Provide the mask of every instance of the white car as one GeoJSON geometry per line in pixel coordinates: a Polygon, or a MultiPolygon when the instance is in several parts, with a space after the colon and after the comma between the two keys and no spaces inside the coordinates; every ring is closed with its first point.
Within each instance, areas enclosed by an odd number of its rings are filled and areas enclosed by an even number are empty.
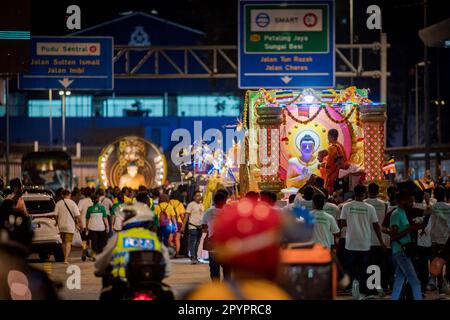
{"type": "Polygon", "coordinates": [[[57,218],[54,212],[55,206],[55,202],[52,195],[43,192],[41,193],[25,193],[22,197],[24,200],[28,212],[32,217],[34,233],[32,245],[32,253],[38,253],[41,260],[47,260],[52,253],[54,255],[55,261],[60,262],[64,261],[64,257],[61,244],[62,242],[57,224],[57,218]]]}

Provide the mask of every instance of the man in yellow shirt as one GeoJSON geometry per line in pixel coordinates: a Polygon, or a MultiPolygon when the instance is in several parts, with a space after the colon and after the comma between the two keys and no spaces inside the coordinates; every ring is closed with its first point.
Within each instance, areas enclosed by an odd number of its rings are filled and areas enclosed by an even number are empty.
{"type": "Polygon", "coordinates": [[[124,203],[131,203],[133,202],[133,198],[131,192],[131,190],[127,187],[123,187],[122,189],[122,193],[124,197],[124,203]]]}
{"type": "Polygon", "coordinates": [[[175,245],[176,255],[178,255],[181,247],[181,232],[184,219],[185,212],[185,208],[182,202],[175,198],[172,198],[169,202],[169,203],[173,208],[175,212],[176,216],[176,220],[177,230],[176,232],[171,234],[171,238],[169,241],[175,245]]]}
{"type": "Polygon", "coordinates": [[[264,203],[244,198],[240,201],[225,206],[213,221],[214,233],[212,238],[218,262],[227,267],[232,269],[233,279],[228,279],[223,282],[215,281],[200,286],[187,295],[187,299],[196,300],[289,300],[290,296],[274,282],[276,277],[280,260],[281,216],[275,209],[264,203]]]}
{"type": "Polygon", "coordinates": [[[177,231],[177,219],[175,211],[169,202],[169,196],[166,194],[161,194],[159,197],[159,202],[155,209],[155,213],[159,220],[158,236],[165,246],[169,246],[170,244],[169,240],[171,234],[177,231]]]}

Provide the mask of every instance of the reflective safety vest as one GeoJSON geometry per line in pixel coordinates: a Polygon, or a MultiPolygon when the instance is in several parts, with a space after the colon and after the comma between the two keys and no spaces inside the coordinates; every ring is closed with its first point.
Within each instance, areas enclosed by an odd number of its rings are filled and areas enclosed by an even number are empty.
{"type": "Polygon", "coordinates": [[[119,278],[126,281],[126,268],[129,258],[129,252],[136,251],[148,250],[161,252],[161,244],[156,234],[156,233],[144,228],[131,228],[133,229],[124,230],[117,233],[118,237],[117,242],[112,254],[112,274],[115,278],[119,278]]]}

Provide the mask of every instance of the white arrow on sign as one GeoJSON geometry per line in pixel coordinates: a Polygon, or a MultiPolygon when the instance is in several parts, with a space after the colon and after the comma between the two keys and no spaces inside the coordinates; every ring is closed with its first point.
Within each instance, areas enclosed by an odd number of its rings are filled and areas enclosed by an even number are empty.
{"type": "Polygon", "coordinates": [[[287,76],[285,76],[280,79],[286,84],[287,84],[294,78],[287,76]]]}
{"type": "Polygon", "coordinates": [[[67,78],[62,79],[64,80],[58,80],[65,89],[67,89],[74,80],[70,80],[67,78]]]}

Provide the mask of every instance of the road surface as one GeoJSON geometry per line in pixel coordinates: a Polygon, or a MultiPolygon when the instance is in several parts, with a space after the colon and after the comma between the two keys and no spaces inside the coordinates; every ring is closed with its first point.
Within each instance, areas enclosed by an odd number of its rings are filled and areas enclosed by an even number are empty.
{"type": "MultiPolygon", "coordinates": [[[[36,255],[32,255],[29,260],[32,265],[46,272],[52,280],[62,284],[59,294],[61,299],[76,300],[98,300],[101,289],[101,279],[94,276],[94,263],[89,261],[81,262],[81,251],[76,248],[69,259],[69,265],[58,263],[52,261],[46,262],[39,262],[36,255]],[[81,273],[81,289],[69,290],[66,285],[68,277],[71,275],[66,272],[71,265],[76,265],[80,267],[81,273]]],[[[171,286],[177,299],[187,291],[198,284],[209,281],[209,268],[207,264],[203,264],[191,265],[189,258],[172,259],[172,273],[164,282],[171,286]]]]}
{"type": "MultiPolygon", "coordinates": [[[[68,265],[51,261],[45,262],[41,262],[37,259],[37,255],[32,255],[29,260],[32,265],[46,272],[52,280],[61,284],[59,295],[61,299],[68,300],[98,300],[101,289],[101,279],[94,276],[94,263],[89,261],[81,262],[81,252],[78,248],[72,252],[68,265]],[[69,290],[67,286],[67,280],[70,275],[66,272],[71,265],[75,265],[79,267],[81,271],[81,288],[77,289],[69,290]]],[[[165,279],[165,283],[171,286],[176,298],[180,298],[188,291],[192,288],[204,282],[210,281],[209,274],[209,268],[207,264],[203,264],[191,265],[189,258],[172,259],[172,271],[169,278],[165,279]]],[[[431,300],[438,299],[444,299],[448,300],[450,296],[439,296],[437,293],[429,292],[426,298],[431,300]]],[[[338,296],[338,300],[345,300],[352,299],[350,295],[338,296]]],[[[389,299],[388,295],[382,299],[389,299]]]]}

